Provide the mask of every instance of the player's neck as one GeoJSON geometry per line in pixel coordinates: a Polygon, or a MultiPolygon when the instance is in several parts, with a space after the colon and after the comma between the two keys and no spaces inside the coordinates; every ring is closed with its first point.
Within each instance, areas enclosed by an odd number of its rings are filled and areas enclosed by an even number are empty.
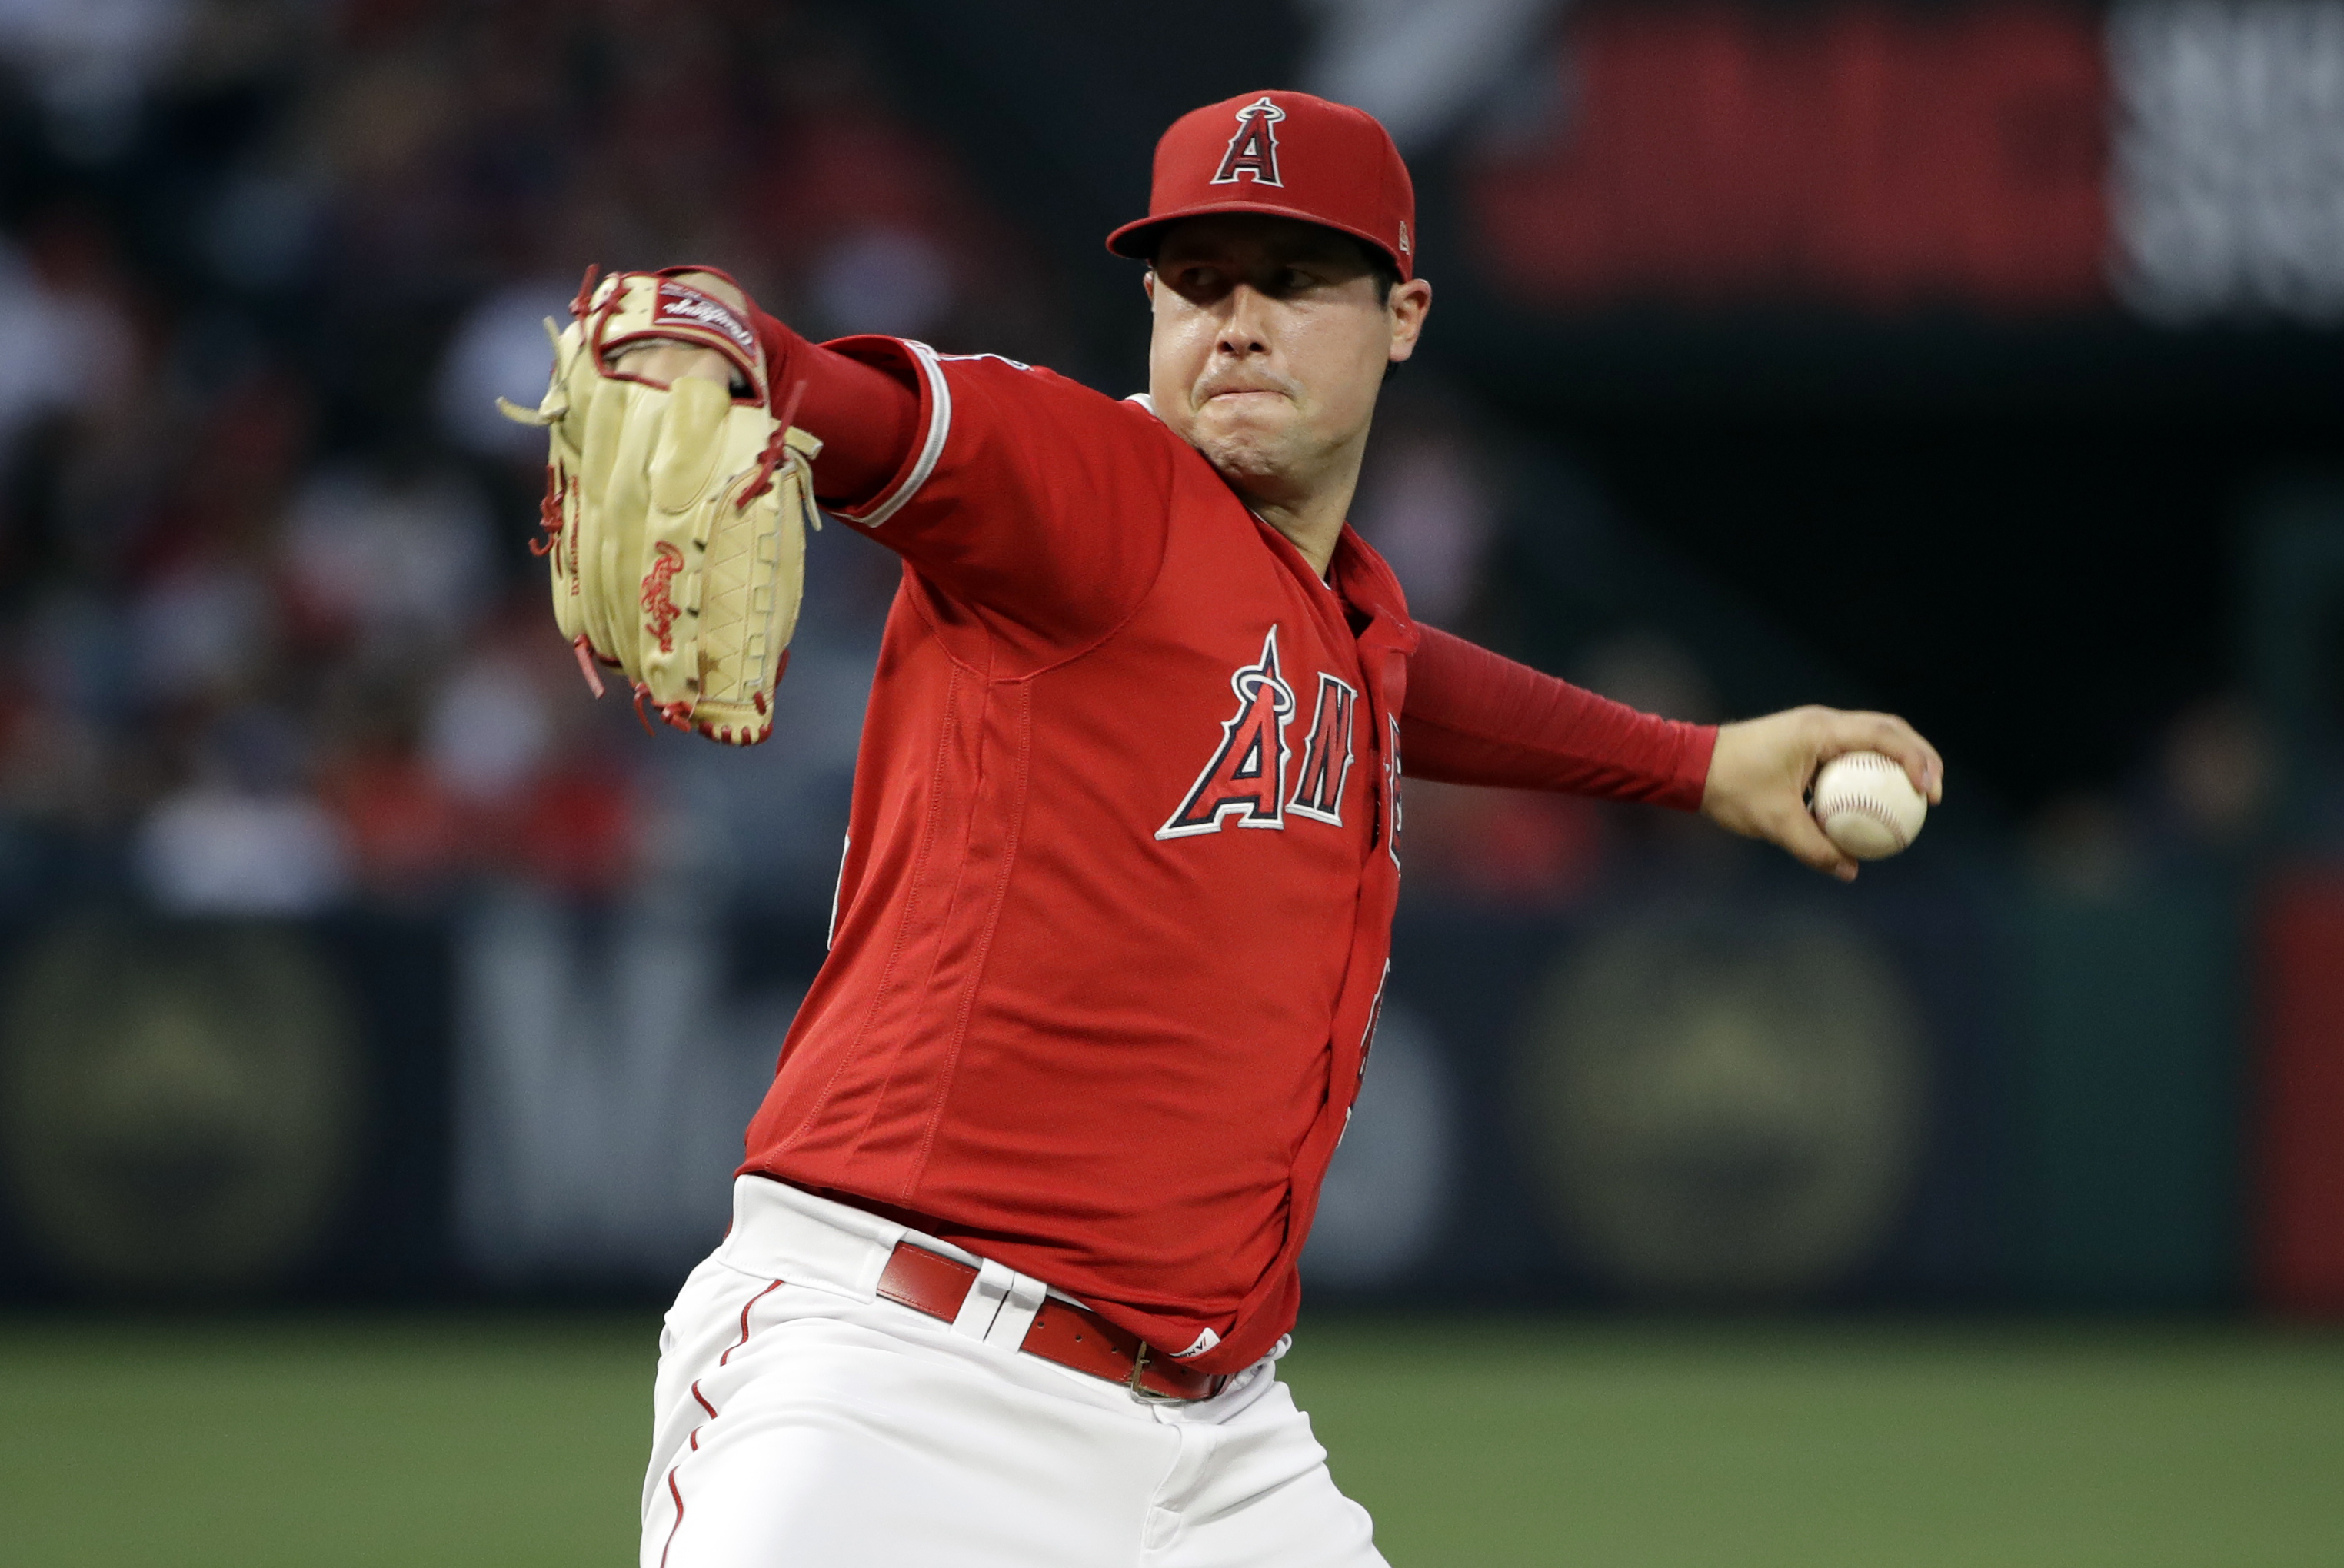
{"type": "Polygon", "coordinates": [[[1321,578],[1326,576],[1359,482],[1360,452],[1356,447],[1312,482],[1273,490],[1266,486],[1239,486],[1239,492],[1254,514],[1285,536],[1321,578]]]}
{"type": "Polygon", "coordinates": [[[1253,500],[1248,503],[1255,514],[1288,539],[1320,577],[1327,576],[1346,514],[1349,498],[1346,494],[1343,505],[1330,510],[1320,508],[1304,510],[1253,500]]]}

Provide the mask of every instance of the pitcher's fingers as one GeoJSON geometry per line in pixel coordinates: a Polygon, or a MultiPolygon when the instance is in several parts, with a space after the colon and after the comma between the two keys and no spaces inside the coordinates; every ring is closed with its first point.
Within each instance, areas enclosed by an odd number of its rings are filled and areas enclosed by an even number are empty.
{"type": "Polygon", "coordinates": [[[1933,804],[1941,804],[1945,764],[1936,750],[1906,722],[1896,715],[1865,712],[1836,715],[1844,723],[1834,725],[1831,738],[1843,750],[1874,750],[1899,762],[1916,789],[1933,804]]]}
{"type": "Polygon", "coordinates": [[[1803,865],[1844,882],[1853,881],[1858,870],[1855,862],[1834,845],[1805,809],[1793,809],[1783,814],[1770,824],[1769,837],[1803,865]]]}
{"type": "Polygon", "coordinates": [[[621,347],[606,357],[606,369],[661,387],[669,387],[681,379],[702,379],[727,384],[732,377],[732,364],[720,352],[702,346],[665,339],[651,339],[621,347]]]}

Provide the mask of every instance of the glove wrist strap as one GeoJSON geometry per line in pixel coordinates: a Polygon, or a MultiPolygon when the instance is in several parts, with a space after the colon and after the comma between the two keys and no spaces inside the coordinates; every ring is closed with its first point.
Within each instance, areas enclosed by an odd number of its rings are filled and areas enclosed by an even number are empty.
{"type": "Polygon", "coordinates": [[[672,340],[711,349],[723,355],[732,365],[739,383],[746,382],[746,395],[736,394],[736,401],[765,402],[768,382],[763,345],[745,314],[718,298],[673,277],[637,274],[611,280],[627,291],[623,302],[594,311],[591,324],[598,360],[607,369],[610,354],[628,345],[660,340],[672,340]]]}

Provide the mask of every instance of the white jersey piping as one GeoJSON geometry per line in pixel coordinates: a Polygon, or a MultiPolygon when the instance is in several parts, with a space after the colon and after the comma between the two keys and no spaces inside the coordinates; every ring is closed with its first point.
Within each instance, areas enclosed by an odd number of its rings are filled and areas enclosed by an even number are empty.
{"type": "Polygon", "coordinates": [[[863,528],[876,528],[884,523],[913,498],[932,475],[944,450],[951,422],[951,393],[935,353],[928,345],[915,340],[900,339],[914,359],[930,392],[931,412],[926,437],[912,470],[896,490],[861,515],[849,518],[863,528]]]}

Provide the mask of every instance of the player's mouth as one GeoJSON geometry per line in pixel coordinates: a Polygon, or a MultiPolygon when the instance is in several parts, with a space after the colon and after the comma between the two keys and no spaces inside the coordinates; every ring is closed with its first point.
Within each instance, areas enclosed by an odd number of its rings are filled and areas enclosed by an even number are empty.
{"type": "Polygon", "coordinates": [[[1290,400],[1293,394],[1290,387],[1253,376],[1244,378],[1207,379],[1197,386],[1194,399],[1195,405],[1200,408],[1207,403],[1225,400],[1266,397],[1290,400]]]}
{"type": "Polygon", "coordinates": [[[1273,389],[1227,389],[1212,394],[1197,403],[1194,416],[1219,429],[1271,429],[1284,422],[1293,406],[1288,396],[1273,389]]]}

